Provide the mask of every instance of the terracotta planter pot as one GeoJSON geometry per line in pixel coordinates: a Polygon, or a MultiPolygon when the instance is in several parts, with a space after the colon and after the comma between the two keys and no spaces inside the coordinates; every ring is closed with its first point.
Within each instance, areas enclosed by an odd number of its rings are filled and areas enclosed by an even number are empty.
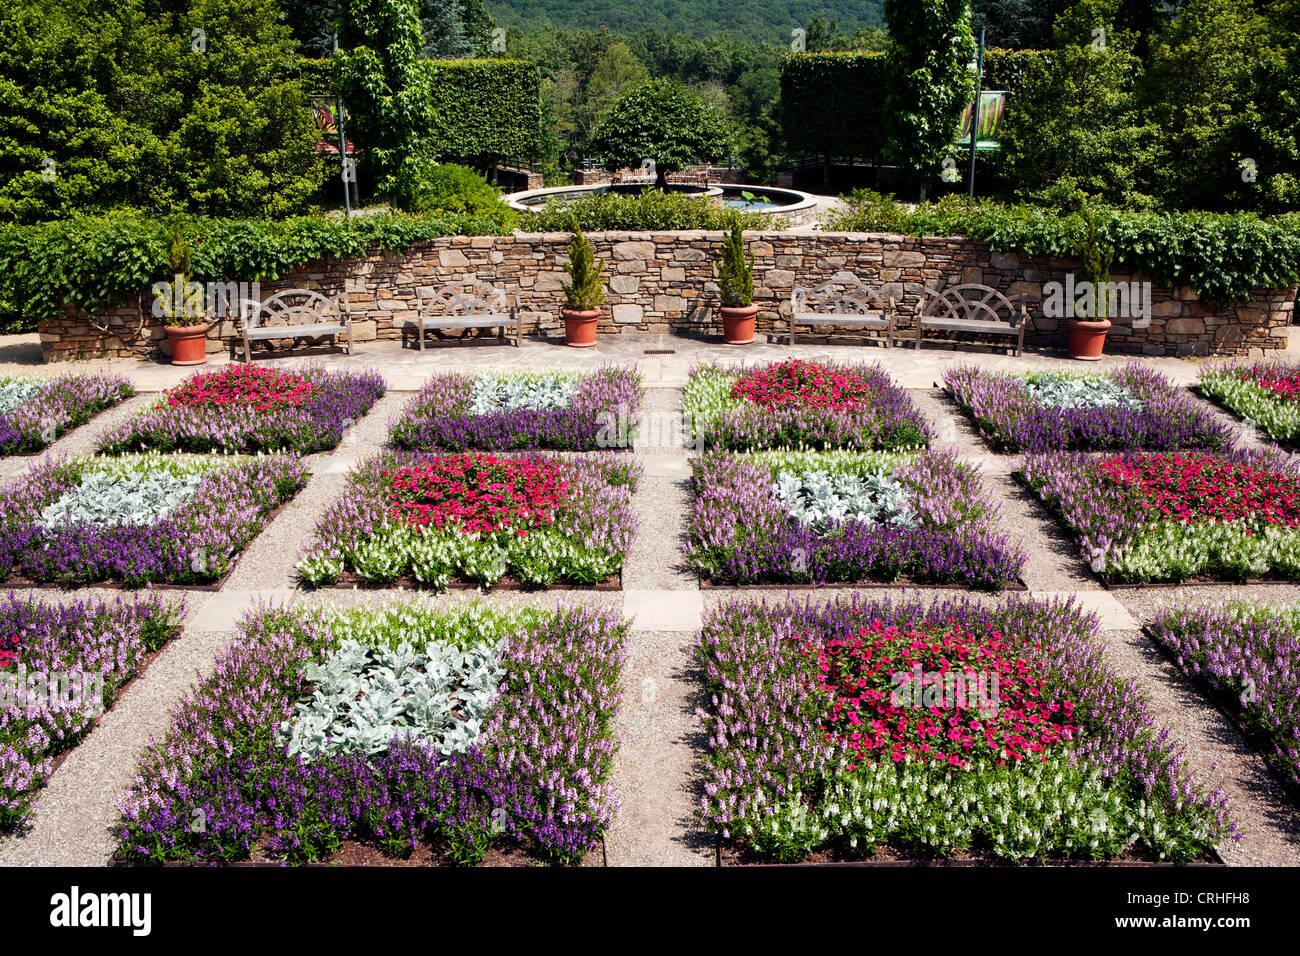
{"type": "Polygon", "coordinates": [[[736,307],[721,306],[720,311],[725,343],[731,345],[744,345],[752,343],[754,339],[755,317],[759,307],[752,304],[748,306],[736,307]]]}
{"type": "Polygon", "coordinates": [[[206,364],[206,335],[210,325],[206,323],[201,325],[181,327],[166,326],[165,330],[171,349],[171,364],[184,366],[206,364]]]}
{"type": "Polygon", "coordinates": [[[1106,335],[1112,324],[1109,320],[1104,319],[1097,321],[1089,321],[1071,320],[1068,328],[1070,356],[1074,359],[1088,361],[1098,361],[1103,353],[1106,335]]]}
{"type": "Polygon", "coordinates": [[[580,348],[586,348],[593,347],[596,343],[596,338],[598,319],[601,313],[599,309],[589,310],[572,310],[562,307],[561,314],[565,323],[565,332],[566,344],[571,347],[580,348]]]}

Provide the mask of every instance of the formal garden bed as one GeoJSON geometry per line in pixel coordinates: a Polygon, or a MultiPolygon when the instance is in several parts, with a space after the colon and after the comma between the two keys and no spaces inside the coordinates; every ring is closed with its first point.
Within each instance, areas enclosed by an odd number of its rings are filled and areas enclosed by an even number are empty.
{"type": "Polygon", "coordinates": [[[900,450],[929,444],[931,430],[904,390],[893,383],[880,365],[821,363],[791,358],[767,365],[749,368],[715,363],[700,364],[692,369],[683,396],[684,421],[697,445],[741,451],[780,448],[875,450],[900,450]]]}
{"type": "Polygon", "coordinates": [[[887,582],[962,584],[995,590],[1016,584],[1026,553],[997,530],[998,508],[985,491],[977,467],[960,460],[954,451],[897,453],[776,451],[739,455],[714,450],[692,461],[695,496],[685,553],[688,565],[709,585],[808,584],[887,582]]]}
{"type": "Polygon", "coordinates": [[[1253,739],[1295,800],[1300,801],[1300,610],[1240,602],[1219,605],[1164,610],[1147,630],[1171,655],[1179,668],[1228,714],[1249,738],[1253,739]]]}
{"type": "Polygon", "coordinates": [[[422,850],[430,861],[475,864],[514,850],[545,861],[575,862],[598,843],[619,807],[608,778],[617,744],[612,729],[628,629],[613,611],[585,608],[502,611],[479,605],[440,611],[426,604],[402,603],[379,609],[264,609],[249,616],[218,661],[214,675],[184,700],[166,737],[143,753],[133,788],[120,800],[119,860],[128,862],[274,860],[294,862],[409,857],[422,850]]]}
{"type": "Polygon", "coordinates": [[[464,374],[452,373],[434,375],[410,402],[392,431],[392,442],[398,448],[417,451],[512,450],[539,449],[587,451],[630,447],[642,399],[640,376],[633,367],[606,366],[587,374],[559,371],[464,374]]]}
{"type": "Polygon", "coordinates": [[[69,374],[50,379],[0,378],[0,457],[36,453],[69,431],[83,425],[101,412],[134,395],[134,388],[124,377],[107,374],[76,375],[69,374]]]}
{"type": "Polygon", "coordinates": [[[796,599],[774,604],[733,599],[708,612],[696,651],[711,705],[698,711],[709,746],[700,808],[703,824],[718,835],[727,859],[804,860],[929,857],[1006,861],[1099,860],[1210,861],[1220,840],[1235,836],[1225,797],[1196,783],[1166,731],[1155,726],[1135,686],[1112,673],[1096,640],[1096,620],[1070,604],[1013,598],[989,607],[967,599],[874,601],[859,598],[818,605],[796,599]]]}
{"type": "Polygon", "coordinates": [[[180,610],[166,606],[157,595],[53,604],[11,593],[0,604],[0,833],[20,823],[27,817],[40,788],[60,759],[90,731],[104,711],[157,650],[180,631],[180,610]]]}
{"type": "Polygon", "coordinates": [[[331,371],[319,366],[298,367],[291,370],[249,365],[232,365],[217,371],[199,372],[163,394],[153,408],[109,431],[99,442],[99,451],[109,454],[146,451],[205,453],[213,452],[246,453],[289,451],[305,454],[330,451],[338,445],[347,429],[356,422],[385,394],[385,380],[375,371],[349,372],[331,371]]]}
{"type": "Polygon", "coordinates": [[[1274,449],[1214,453],[1182,452],[1095,455],[1067,452],[1026,455],[1021,476],[1074,537],[1083,558],[1107,585],[1130,585],[1166,582],[1269,579],[1292,580],[1300,578],[1300,462],[1274,449]]]}
{"type": "Polygon", "coordinates": [[[102,582],[124,585],[212,585],[226,575],[239,555],[283,504],[305,485],[306,471],[300,459],[290,455],[245,457],[223,456],[166,456],[150,453],[110,459],[60,459],[40,466],[7,486],[0,509],[0,579],[23,585],[45,583],[60,586],[79,586],[102,582]]]}
{"type": "Polygon", "coordinates": [[[1273,361],[1241,365],[1236,363],[1208,367],[1202,371],[1198,387],[1202,393],[1264,431],[1274,441],[1295,447],[1300,433],[1300,366],[1273,361]]]}
{"type": "Polygon", "coordinates": [[[543,588],[558,585],[615,588],[637,527],[632,501],[642,466],[629,456],[494,455],[482,452],[451,455],[387,451],[363,463],[352,475],[344,495],[326,509],[298,566],[301,579],[310,586],[408,586],[441,590],[450,586],[543,588]]]}
{"type": "Polygon", "coordinates": [[[1227,427],[1216,419],[1211,411],[1155,370],[1134,363],[1102,374],[1047,371],[1022,374],[996,373],[966,364],[944,372],[944,382],[958,407],[971,418],[981,434],[996,452],[1039,452],[1059,450],[1088,450],[1131,449],[1174,450],[1186,448],[1221,449],[1231,445],[1227,427]]]}

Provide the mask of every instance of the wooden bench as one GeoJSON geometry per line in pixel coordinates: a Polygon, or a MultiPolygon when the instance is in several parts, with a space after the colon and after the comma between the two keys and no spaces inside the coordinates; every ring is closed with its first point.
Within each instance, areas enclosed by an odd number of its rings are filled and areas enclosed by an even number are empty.
{"type": "Polygon", "coordinates": [[[940,291],[927,290],[917,317],[915,336],[916,350],[920,348],[926,330],[982,333],[1016,337],[1015,356],[1021,355],[1028,314],[1022,296],[1018,306],[1000,292],[988,286],[976,284],[963,284],[940,291]]]}
{"type": "Polygon", "coordinates": [[[413,323],[408,320],[407,326],[414,324],[420,351],[425,349],[426,332],[431,329],[498,328],[500,340],[505,341],[507,329],[513,326],[513,345],[520,347],[522,319],[514,298],[501,289],[475,280],[465,280],[449,284],[439,289],[417,288],[418,319],[413,323]]]}
{"type": "Polygon", "coordinates": [[[290,289],[278,293],[263,301],[245,301],[241,307],[244,362],[251,362],[251,346],[253,341],[294,338],[292,339],[347,336],[342,347],[345,353],[352,354],[353,334],[346,290],[331,298],[308,289],[290,289]]]}
{"type": "Polygon", "coordinates": [[[854,273],[839,273],[829,281],[812,288],[796,287],[792,293],[789,332],[789,345],[794,346],[796,339],[796,325],[836,326],[880,330],[886,333],[883,341],[886,348],[890,348],[896,333],[896,311],[894,297],[885,299],[862,283],[854,273]]]}

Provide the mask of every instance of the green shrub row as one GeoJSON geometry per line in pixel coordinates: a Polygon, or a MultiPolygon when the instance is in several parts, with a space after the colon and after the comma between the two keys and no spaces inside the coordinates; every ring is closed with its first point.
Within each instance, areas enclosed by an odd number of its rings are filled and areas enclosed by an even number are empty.
{"type": "MultiPolygon", "coordinates": [[[[86,216],[29,226],[0,225],[0,303],[7,301],[26,323],[55,315],[64,301],[89,311],[121,305],[159,281],[169,280],[168,242],[163,221],[125,212],[93,217],[86,216]]],[[[418,241],[449,235],[485,235],[501,231],[492,221],[475,217],[440,213],[418,216],[380,214],[350,217],[300,216],[279,221],[214,219],[188,219],[183,230],[192,247],[192,275],[195,280],[260,281],[275,279],[296,267],[324,259],[361,257],[371,248],[402,252],[418,241]]]]}
{"type": "MultiPolygon", "coordinates": [[[[1202,212],[1132,212],[1104,209],[1099,211],[1101,242],[1114,253],[1115,267],[1139,269],[1163,286],[1188,286],[1212,304],[1250,301],[1256,289],[1288,288],[1300,281],[1300,213],[1265,218],[1252,213],[1221,214],[1202,212]]],[[[919,236],[964,236],[990,245],[996,251],[1064,258],[1074,257],[1084,229],[1084,218],[1078,211],[1066,214],[1054,209],[983,202],[968,205],[962,197],[949,197],[912,208],[868,190],[857,190],[847,201],[847,209],[824,218],[825,229],[841,232],[891,232],[919,236]]]]}
{"type": "MultiPolygon", "coordinates": [[[[525,232],[570,232],[575,217],[583,231],[634,231],[725,230],[731,228],[733,211],[685,193],[647,189],[638,194],[626,195],[604,192],[567,202],[551,201],[544,209],[522,215],[520,227],[525,232]]],[[[770,230],[784,227],[782,223],[753,212],[739,212],[742,229],[770,230]]]]}

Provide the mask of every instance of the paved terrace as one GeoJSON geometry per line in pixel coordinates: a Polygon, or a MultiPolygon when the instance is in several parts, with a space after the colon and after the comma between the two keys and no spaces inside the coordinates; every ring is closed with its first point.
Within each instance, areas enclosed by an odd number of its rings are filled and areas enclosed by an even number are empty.
{"type": "MultiPolygon", "coordinates": [[[[603,336],[595,350],[576,350],[531,340],[520,349],[489,343],[435,348],[422,354],[393,343],[364,344],[353,357],[329,353],[313,359],[334,366],[379,368],[391,390],[334,452],[309,458],[312,476],[304,491],[264,530],[217,592],[163,592],[187,606],[186,626],[53,774],[27,829],[0,843],[0,865],[94,865],[107,863],[114,846],[115,799],[130,785],[137,755],[152,735],[165,733],[172,710],[191,683],[205,676],[244,612],[264,602],[389,602],[411,597],[399,592],[298,591],[293,577],[294,561],[322,506],[342,492],[347,471],[379,448],[410,395],[434,370],[589,369],[605,363],[637,363],[647,388],[647,410],[671,416],[680,412],[682,387],[692,364],[709,358],[759,363],[786,357],[878,361],[910,392],[945,444],[979,463],[1002,508],[1006,530],[1020,537],[1030,557],[1023,576],[1034,596],[1068,595],[1098,614],[1110,662],[1120,675],[1136,679],[1151,703],[1154,718],[1172,731],[1204,785],[1225,787],[1245,838],[1220,850],[1229,865],[1300,865],[1300,815],[1257,754],[1229,722],[1177,673],[1139,628],[1165,604],[1190,605],[1243,596],[1277,605],[1300,603],[1300,587],[1288,585],[1218,586],[1106,591],[1085,569],[1067,538],[1030,495],[1009,478],[1018,456],[993,455],[935,385],[950,362],[971,362],[1011,370],[1084,367],[1057,354],[1029,352],[1019,359],[992,352],[816,345],[757,344],[741,349],[678,336],[603,336]]],[[[624,808],[606,839],[604,861],[611,865],[714,865],[714,841],[694,824],[702,742],[692,710],[702,702],[690,650],[705,608],[738,592],[700,589],[678,560],[689,508],[687,450],[665,444],[637,447],[646,475],[636,497],[641,530],[624,569],[624,592],[489,593],[482,599],[500,605],[588,602],[616,605],[633,622],[618,725],[623,738],[613,776],[624,808]]],[[[0,475],[17,477],[49,455],[89,453],[104,430],[139,411],[194,370],[133,359],[43,366],[35,335],[0,338],[0,374],[52,375],[89,367],[126,374],[142,393],[59,441],[41,456],[0,461],[0,475]]],[[[1198,366],[1180,359],[1142,359],[1183,385],[1194,381],[1198,366]]],[[[478,597],[473,591],[429,597],[445,605],[478,597]]],[[[42,590],[42,597],[70,600],[83,592],[42,590]]],[[[788,592],[818,601],[847,592],[788,592]]],[[[292,365],[309,359],[295,355],[259,361],[292,365]]],[[[1107,356],[1101,369],[1134,360],[1107,356]]],[[[769,601],[783,598],[787,592],[762,591],[769,601]]],[[[602,853],[594,852],[586,863],[600,866],[602,853]]],[[[216,354],[209,368],[228,361],[216,354]]]]}

